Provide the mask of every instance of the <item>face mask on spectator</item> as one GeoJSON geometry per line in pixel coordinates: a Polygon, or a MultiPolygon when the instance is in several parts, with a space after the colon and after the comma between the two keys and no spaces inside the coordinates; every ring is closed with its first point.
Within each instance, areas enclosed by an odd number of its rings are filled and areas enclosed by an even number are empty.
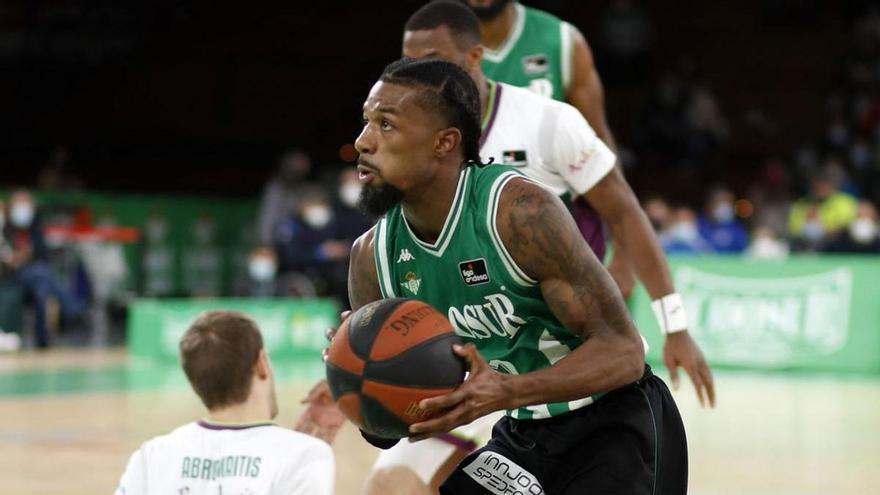
{"type": "Polygon", "coordinates": [[[728,203],[720,203],[716,205],[712,211],[712,215],[714,220],[719,223],[728,223],[734,220],[735,213],[732,205],[728,203]]]}
{"type": "Polygon", "coordinates": [[[329,223],[332,218],[332,211],[327,205],[311,205],[304,208],[302,215],[305,222],[310,226],[317,229],[323,228],[329,223]]]}
{"type": "Polygon", "coordinates": [[[699,234],[695,224],[688,222],[677,222],[671,229],[671,234],[673,238],[681,242],[689,243],[698,240],[699,234]]]}
{"type": "Polygon", "coordinates": [[[252,279],[258,282],[267,282],[273,280],[275,277],[277,269],[276,263],[270,258],[260,256],[252,258],[249,263],[248,270],[252,279]]]}
{"type": "Polygon", "coordinates": [[[810,220],[805,224],[803,232],[804,237],[811,242],[815,242],[821,239],[824,235],[824,228],[820,222],[816,220],[810,220]]]}
{"type": "Polygon", "coordinates": [[[785,257],[788,251],[785,245],[775,239],[768,237],[757,237],[752,243],[749,249],[749,253],[752,257],[759,258],[778,258],[785,257]]]}
{"type": "Polygon", "coordinates": [[[849,224],[849,232],[854,241],[861,244],[867,244],[873,241],[877,238],[878,230],[877,224],[869,218],[858,218],[849,224]]]}
{"type": "Polygon", "coordinates": [[[360,195],[362,187],[359,183],[353,182],[346,182],[340,186],[338,193],[339,197],[343,204],[350,207],[355,207],[360,195]]]}
{"type": "Polygon", "coordinates": [[[34,206],[28,203],[17,203],[12,206],[10,210],[10,220],[13,225],[19,228],[28,227],[33,220],[34,214],[34,206]]]}

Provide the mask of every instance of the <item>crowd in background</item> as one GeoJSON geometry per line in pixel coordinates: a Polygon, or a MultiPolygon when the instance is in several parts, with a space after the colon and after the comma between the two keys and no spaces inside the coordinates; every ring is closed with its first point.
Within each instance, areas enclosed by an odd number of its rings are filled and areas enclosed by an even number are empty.
{"type": "MultiPolygon", "coordinates": [[[[705,191],[701,212],[691,208],[693,196],[679,202],[660,196],[644,198],[643,205],[669,254],[738,253],[761,258],[779,258],[794,252],[857,253],[880,253],[877,205],[880,201],[880,6],[869,6],[853,22],[851,46],[840,86],[829,95],[826,106],[825,132],[814,140],[794,150],[786,157],[768,157],[762,171],[743,191],[733,191],[721,184],[704,184],[693,192],[705,191]]],[[[668,159],[671,168],[695,168],[711,166],[710,157],[728,137],[728,128],[710,89],[694,80],[685,63],[682,70],[661,77],[636,135],[633,154],[661,153],[668,159]]]]}
{"type": "MultiPolygon", "coordinates": [[[[160,297],[335,297],[345,306],[350,245],[374,223],[355,207],[361,188],[354,166],[314,165],[305,150],[291,149],[280,154],[275,172],[264,185],[256,214],[230,242],[217,234],[225,219],[208,210],[186,219],[187,240],[183,249],[171,242],[170,220],[160,207],[148,213],[142,225],[128,225],[139,230],[137,253],[140,277],[132,277],[120,245],[109,243],[77,251],[81,262],[58,267],[58,242],[47,242],[46,224],[76,222],[77,212],[43,216],[37,196],[23,189],[8,195],[0,207],[0,330],[9,325],[3,319],[10,305],[29,302],[35,346],[44,347],[64,328],[81,324],[86,307],[99,307],[99,312],[137,296],[160,297]],[[174,266],[182,266],[182,289],[175,286],[174,266]]],[[[880,9],[871,9],[853,22],[852,44],[840,86],[831,92],[826,103],[825,133],[783,157],[768,157],[762,171],[745,188],[697,180],[688,197],[654,194],[640,198],[666,252],[672,255],[720,254],[779,259],[794,253],[880,253],[880,220],[876,206],[880,200],[880,9]]],[[[731,139],[731,128],[710,86],[701,80],[688,62],[654,76],[654,88],[630,140],[621,140],[621,160],[628,171],[635,163],[660,160],[671,171],[698,178],[692,171],[709,168],[731,139]]],[[[625,84],[645,84],[648,78],[652,30],[650,19],[633,2],[622,0],[611,2],[595,46],[609,81],[625,84]]],[[[34,182],[39,193],[85,188],[70,161],[71,151],[65,146],[55,146],[34,182]]],[[[99,226],[115,227],[112,211],[90,213],[86,222],[99,226]]],[[[0,333],[0,350],[18,347],[20,343],[7,333],[0,333]]]]}

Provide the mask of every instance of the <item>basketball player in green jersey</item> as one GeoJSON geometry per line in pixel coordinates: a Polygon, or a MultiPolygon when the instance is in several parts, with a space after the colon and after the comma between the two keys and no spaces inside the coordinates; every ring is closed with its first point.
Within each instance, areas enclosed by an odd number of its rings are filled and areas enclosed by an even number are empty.
{"type": "MultiPolygon", "coordinates": [[[[592,52],[584,37],[576,27],[545,12],[524,6],[513,0],[460,0],[468,5],[479,19],[481,43],[483,47],[481,68],[487,79],[527,88],[556,100],[568,102],[582,113],[596,133],[613,151],[617,149],[605,116],[603,86],[594,63],[592,52]]],[[[676,329],[663,330],[668,334],[664,354],[665,363],[669,369],[674,387],[678,386],[677,366],[682,366],[693,379],[702,403],[701,385],[696,368],[708,368],[703,357],[692,354],[699,349],[695,346],[683,346],[670,339],[676,329]]],[[[609,268],[625,296],[631,291],[634,282],[630,267],[636,265],[616,256],[624,252],[616,239],[616,255],[609,268]]],[[[598,218],[583,202],[573,204],[572,212],[585,235],[598,218]]],[[[710,406],[714,401],[714,387],[709,376],[707,380],[710,406]]],[[[600,236],[602,229],[593,227],[590,231],[600,236]]],[[[661,328],[669,319],[660,319],[661,328]]],[[[590,242],[595,250],[597,242],[590,242]]]]}
{"type": "MultiPolygon", "coordinates": [[[[592,51],[583,34],[574,26],[546,12],[525,6],[513,0],[459,0],[468,5],[480,20],[481,39],[484,49],[482,68],[488,78],[515,86],[524,87],[555,100],[568,102],[580,111],[602,140],[617,154],[617,148],[606,118],[604,106],[604,91],[601,79],[595,67],[592,51]]],[[[609,268],[626,299],[636,284],[632,269],[623,252],[617,248],[609,268]]],[[[588,233],[605,238],[596,212],[581,200],[572,204],[572,212],[582,231],[591,229],[588,233]]]]}
{"type": "Polygon", "coordinates": [[[364,188],[360,202],[365,210],[385,216],[353,246],[349,280],[350,305],[355,309],[383,297],[409,297],[424,301],[447,314],[466,346],[454,350],[470,363],[469,378],[451,394],[422,401],[419,407],[441,416],[410,427],[416,438],[446,432],[500,409],[508,412],[495,426],[491,442],[464,459],[440,487],[440,494],[574,493],[682,494],[686,492],[687,453],[683,425],[668,388],[645,366],[643,345],[613,280],[586,244],[564,205],[556,196],[509,167],[479,165],[480,95],[471,77],[458,66],[444,61],[403,59],[388,66],[364,103],[364,127],[355,144],[360,154],[358,169],[364,188]]]}

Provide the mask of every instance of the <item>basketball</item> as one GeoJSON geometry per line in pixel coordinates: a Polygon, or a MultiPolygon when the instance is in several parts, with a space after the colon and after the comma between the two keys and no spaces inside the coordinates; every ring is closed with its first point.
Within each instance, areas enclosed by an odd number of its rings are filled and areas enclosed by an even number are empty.
{"type": "Polygon", "coordinates": [[[377,301],[360,308],[341,324],[331,344],[326,362],[327,379],[333,397],[344,414],[363,430],[382,438],[402,438],[409,435],[408,425],[430,419],[418,405],[421,400],[451,392],[464,380],[466,368],[465,361],[453,353],[452,346],[461,342],[447,318],[426,303],[410,299],[395,298],[377,301]]]}

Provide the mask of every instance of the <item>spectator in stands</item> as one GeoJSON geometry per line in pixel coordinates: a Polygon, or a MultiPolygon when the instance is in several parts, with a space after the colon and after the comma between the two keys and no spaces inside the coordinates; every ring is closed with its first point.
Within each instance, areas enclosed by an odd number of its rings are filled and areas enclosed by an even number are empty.
{"type": "Polygon", "coordinates": [[[48,254],[43,232],[43,228],[34,198],[30,192],[25,190],[18,190],[13,193],[10,200],[9,221],[4,227],[3,232],[5,238],[11,248],[5,253],[0,261],[4,267],[12,271],[28,297],[33,301],[35,312],[35,335],[37,348],[46,348],[49,344],[49,328],[48,313],[51,300],[59,304],[62,318],[69,321],[78,317],[83,313],[83,304],[75,299],[68,291],[63,288],[47,262],[48,254]]]}
{"type": "Polygon", "coordinates": [[[743,226],[736,217],[734,205],[735,198],[732,192],[722,187],[716,187],[709,196],[704,213],[699,217],[699,231],[701,238],[707,241],[714,251],[720,253],[741,253],[748,244],[748,234],[743,226]]]}
{"type": "Polygon", "coordinates": [[[340,233],[344,238],[354,240],[369,229],[375,221],[366,215],[358,209],[357,204],[363,185],[359,182],[357,169],[348,166],[339,174],[337,196],[335,206],[335,214],[339,227],[340,233]]]}
{"type": "Polygon", "coordinates": [[[248,262],[248,273],[251,281],[250,288],[250,296],[255,297],[273,297],[279,295],[276,286],[276,277],[278,269],[278,261],[276,252],[269,248],[259,247],[251,252],[248,262]]]}
{"type": "Polygon", "coordinates": [[[825,250],[829,252],[846,253],[880,253],[880,228],[878,228],[878,213],[876,208],[870,201],[861,201],[858,206],[858,212],[856,217],[842,233],[827,246],[825,250]]]}
{"type": "Polygon", "coordinates": [[[843,171],[838,165],[826,165],[811,181],[811,191],[809,195],[795,201],[791,208],[788,225],[790,235],[800,244],[810,248],[818,248],[825,242],[832,239],[855,219],[858,207],[858,201],[852,196],[839,190],[845,176],[843,171]]]}
{"type": "Polygon", "coordinates": [[[276,230],[296,213],[297,205],[302,189],[306,186],[305,181],[311,170],[312,166],[311,160],[307,154],[300,150],[288,150],[280,157],[277,174],[267,182],[262,195],[258,221],[259,229],[259,242],[265,246],[272,246],[276,234],[276,230]]]}
{"type": "Polygon", "coordinates": [[[671,225],[661,233],[660,239],[664,249],[669,254],[703,254],[712,252],[712,248],[710,244],[700,236],[698,227],[696,214],[689,208],[682,207],[676,209],[672,217],[673,219],[671,225]]]}
{"type": "Polygon", "coordinates": [[[325,190],[317,187],[310,187],[301,191],[297,214],[286,222],[279,230],[279,234],[276,238],[281,270],[285,272],[296,272],[305,274],[313,281],[319,294],[339,296],[341,301],[347,300],[347,274],[349,253],[354,240],[350,233],[343,231],[343,226],[336,216],[328,194],[325,190]]]}
{"type": "Polygon", "coordinates": [[[788,245],[784,239],[780,239],[772,228],[768,226],[759,226],[753,231],[751,243],[745,251],[745,255],[751,258],[762,259],[779,259],[787,257],[790,250],[788,245]]]}
{"type": "Polygon", "coordinates": [[[656,196],[645,201],[643,207],[651,223],[654,230],[659,234],[669,227],[672,219],[671,210],[669,204],[662,198],[656,196]]]}
{"type": "Polygon", "coordinates": [[[748,189],[746,197],[753,207],[753,214],[750,220],[754,225],[767,227],[777,235],[788,231],[788,220],[791,202],[788,190],[788,185],[791,175],[786,169],[786,165],[777,158],[771,157],[767,161],[761,174],[757,179],[748,189]]]}
{"type": "MultiPolygon", "coordinates": [[[[18,334],[11,332],[8,328],[4,328],[7,317],[4,310],[8,309],[6,293],[3,288],[12,282],[11,277],[3,263],[0,263],[0,352],[5,351],[14,351],[20,349],[20,339],[18,334]]],[[[5,203],[0,199],[0,261],[11,255],[11,248],[6,241],[5,237],[2,235],[6,219],[5,203]]],[[[16,305],[17,301],[13,298],[11,304],[16,305]]]]}

